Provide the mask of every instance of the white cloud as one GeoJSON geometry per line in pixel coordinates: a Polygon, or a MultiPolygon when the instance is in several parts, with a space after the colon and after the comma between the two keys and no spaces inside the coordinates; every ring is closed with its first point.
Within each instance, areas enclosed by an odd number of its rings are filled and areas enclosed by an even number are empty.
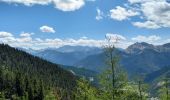
{"type": "Polygon", "coordinates": [[[41,32],[50,33],[55,33],[55,30],[51,27],[45,25],[40,27],[41,32]]]}
{"type": "Polygon", "coordinates": [[[32,34],[34,33],[21,33],[20,36],[22,37],[18,38],[14,37],[11,33],[7,32],[0,32],[0,38],[1,36],[0,41],[2,43],[8,44],[15,47],[29,47],[33,45],[32,43],[33,41],[31,35],[32,34]]]}
{"type": "Polygon", "coordinates": [[[139,13],[131,10],[126,10],[128,9],[118,6],[114,9],[110,10],[110,17],[115,20],[121,21],[129,18],[130,17],[134,16],[139,15],[139,13]]]}
{"type": "Polygon", "coordinates": [[[142,3],[150,1],[154,1],[152,0],[128,0],[131,4],[142,3]]]}
{"type": "Polygon", "coordinates": [[[1,1],[9,3],[14,3],[23,4],[27,6],[31,6],[37,4],[42,5],[46,5],[50,3],[51,3],[52,0],[1,0],[1,1]]]}
{"type": "Polygon", "coordinates": [[[99,20],[103,19],[104,15],[104,13],[98,8],[95,10],[97,11],[96,20],[99,20]]]}
{"type": "Polygon", "coordinates": [[[143,15],[139,17],[142,17],[144,21],[143,22],[137,21],[139,22],[134,22],[133,25],[144,28],[148,28],[155,29],[165,27],[170,27],[170,2],[169,4],[167,0],[129,0],[129,2],[133,5],[131,6],[136,5],[138,5],[138,9],[143,15]]]}
{"type": "Polygon", "coordinates": [[[35,33],[26,33],[24,32],[19,35],[22,37],[29,37],[35,33]]]}
{"type": "MultiPolygon", "coordinates": [[[[56,8],[63,11],[74,11],[79,9],[85,5],[85,0],[1,0],[1,2],[14,3],[19,4],[23,4],[27,6],[30,6],[38,4],[39,5],[45,5],[54,4],[55,8],[56,8]]],[[[93,0],[86,0],[89,1],[95,1],[93,0]]]]}
{"type": "Polygon", "coordinates": [[[30,37],[23,37],[21,38],[16,38],[16,41],[21,43],[26,42],[31,42],[32,40],[32,38],[30,37]]]}
{"type": "Polygon", "coordinates": [[[133,25],[138,27],[143,28],[156,29],[161,27],[154,22],[150,21],[145,21],[147,22],[133,22],[133,25]]]}
{"type": "MultiPolygon", "coordinates": [[[[53,48],[57,48],[65,45],[80,46],[85,46],[100,47],[106,44],[107,43],[106,39],[98,39],[100,40],[93,39],[86,37],[82,37],[78,39],[75,39],[71,38],[67,39],[53,38],[55,39],[50,38],[44,39],[38,38],[34,38],[30,37],[33,35],[27,35],[32,33],[28,33],[26,34],[22,33],[21,32],[20,37],[14,37],[11,33],[10,35],[6,35],[0,38],[0,42],[8,44],[14,47],[30,48],[37,49],[41,49],[50,47],[53,48]]],[[[125,37],[119,34],[107,33],[105,36],[115,43],[115,46],[119,48],[127,48],[127,47],[135,42],[145,42],[155,44],[167,43],[170,40],[163,41],[161,38],[161,37],[154,35],[148,36],[144,36],[140,35],[129,40],[125,37]],[[119,40],[116,44],[115,41],[117,39],[119,40]]],[[[7,33],[9,32],[5,32],[3,33],[7,33]]]]}
{"type": "Polygon", "coordinates": [[[148,36],[144,36],[140,35],[131,39],[136,42],[142,42],[153,43],[161,39],[161,37],[154,35],[148,36]]]}
{"type": "Polygon", "coordinates": [[[0,38],[12,37],[13,35],[12,34],[8,32],[0,31],[0,38]]]}
{"type": "MultiPolygon", "coordinates": [[[[4,36],[3,34],[3,36],[0,40],[1,43],[5,43],[10,45],[14,47],[31,48],[38,49],[49,48],[47,47],[55,48],[60,47],[65,45],[80,46],[86,46],[99,47],[103,46],[106,42],[105,39],[95,40],[97,39],[91,39],[87,37],[84,36],[78,39],[68,38],[70,39],[64,39],[56,38],[52,39],[48,38],[50,39],[33,38],[31,37],[32,35],[32,33],[22,33],[21,32],[20,37],[14,37],[11,33],[9,36],[9,34],[4,36]]],[[[111,37],[111,39],[119,38],[121,39],[119,43],[115,45],[117,46],[115,47],[125,48],[129,45],[128,42],[125,43],[126,38],[118,34],[113,34],[109,33],[105,35],[108,37],[111,37]]],[[[7,32],[2,32],[5,33],[9,33],[7,32]]]]}
{"type": "Polygon", "coordinates": [[[63,11],[74,11],[81,8],[81,7],[85,5],[85,1],[83,0],[53,0],[53,1],[55,4],[56,8],[57,8],[63,11]]]}
{"type": "Polygon", "coordinates": [[[142,4],[142,10],[146,19],[152,21],[158,25],[158,26],[163,27],[170,27],[170,4],[165,1],[163,2],[164,1],[160,2],[156,1],[155,2],[153,1],[151,2],[149,2],[142,4]]]}
{"type": "Polygon", "coordinates": [[[165,0],[127,0],[132,4],[143,3],[155,1],[167,1],[165,0]]]}

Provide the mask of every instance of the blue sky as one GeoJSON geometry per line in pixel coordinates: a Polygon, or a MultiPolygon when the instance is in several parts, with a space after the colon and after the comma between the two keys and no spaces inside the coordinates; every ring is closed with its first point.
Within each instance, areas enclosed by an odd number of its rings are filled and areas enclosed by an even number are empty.
{"type": "Polygon", "coordinates": [[[95,46],[99,46],[104,40],[106,34],[114,39],[115,37],[119,37],[123,40],[117,45],[120,47],[125,48],[129,45],[136,42],[146,42],[158,45],[165,43],[170,42],[170,3],[165,0],[28,0],[30,1],[22,0],[0,0],[0,42],[6,43],[12,46],[18,47],[33,48],[39,49],[40,48],[53,47],[57,47],[65,45],[76,45],[95,46]]]}

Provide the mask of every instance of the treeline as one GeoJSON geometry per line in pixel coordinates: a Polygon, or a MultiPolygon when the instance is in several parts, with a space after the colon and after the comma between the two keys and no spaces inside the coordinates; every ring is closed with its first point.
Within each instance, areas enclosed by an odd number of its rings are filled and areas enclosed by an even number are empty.
{"type": "MultiPolygon", "coordinates": [[[[60,100],[70,100],[72,96],[72,91],[76,85],[76,81],[77,77],[72,74],[72,73],[61,68],[57,65],[47,61],[31,55],[17,49],[16,49],[4,44],[0,44],[0,76],[0,95],[1,95],[0,99],[3,98],[13,100],[21,100],[25,99],[26,100],[39,100],[52,97],[58,98],[60,100]]],[[[48,100],[57,100],[55,99],[45,99],[48,100]]]]}
{"type": "MultiPolygon", "coordinates": [[[[18,71],[13,72],[8,69],[8,67],[3,66],[1,67],[0,68],[0,98],[3,100],[7,99],[18,100],[43,100],[45,98],[44,89],[47,90],[48,90],[48,87],[45,87],[43,83],[42,80],[34,78],[35,77],[30,77],[18,71]]],[[[49,90],[50,92],[50,89],[49,90]]]]}

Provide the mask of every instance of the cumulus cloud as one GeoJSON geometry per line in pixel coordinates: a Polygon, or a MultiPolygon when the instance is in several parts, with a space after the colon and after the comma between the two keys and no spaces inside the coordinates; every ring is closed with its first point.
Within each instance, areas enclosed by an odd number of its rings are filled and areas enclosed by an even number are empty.
{"type": "Polygon", "coordinates": [[[22,37],[29,37],[35,33],[27,33],[23,32],[19,35],[22,37]]]}
{"type": "Polygon", "coordinates": [[[116,8],[110,10],[110,16],[112,19],[120,21],[129,19],[129,18],[134,16],[138,17],[138,21],[132,22],[133,25],[138,27],[141,28],[156,29],[166,27],[170,28],[170,2],[167,1],[169,0],[128,0],[128,3],[126,3],[125,2],[124,7],[117,6],[116,8]]]}
{"type": "Polygon", "coordinates": [[[139,28],[143,28],[156,29],[161,27],[154,22],[150,21],[146,21],[144,22],[133,22],[133,25],[139,27],[139,28]]]}
{"type": "Polygon", "coordinates": [[[52,1],[50,0],[1,0],[1,2],[14,3],[23,4],[27,6],[31,6],[35,4],[44,5],[46,5],[50,3],[52,1]]]}
{"type": "Polygon", "coordinates": [[[97,11],[96,20],[100,20],[103,19],[104,13],[98,8],[95,10],[97,11]]]}
{"type": "Polygon", "coordinates": [[[138,5],[138,8],[141,13],[142,13],[142,18],[143,16],[144,20],[143,22],[137,21],[139,22],[135,22],[132,24],[138,27],[153,29],[155,29],[165,27],[170,27],[170,2],[169,4],[167,0],[129,0],[129,2],[133,5],[131,6],[136,5],[138,5]]]}
{"type": "MultiPolygon", "coordinates": [[[[47,39],[43,40],[37,39],[37,41],[42,41],[36,44],[36,46],[37,44],[39,48],[39,46],[42,47],[60,47],[64,45],[80,46],[86,46],[99,47],[103,46],[106,42],[105,39],[99,40],[91,39],[86,37],[82,37],[78,39],[71,39],[73,38],[65,39],[61,39],[57,38],[53,39],[47,39]]],[[[125,48],[131,44],[132,43],[130,43],[126,41],[126,43],[122,42],[122,40],[126,40],[126,38],[122,36],[121,35],[108,33],[107,35],[106,33],[106,37],[111,37],[113,41],[116,37],[117,37],[121,39],[119,43],[116,44],[116,47],[123,48],[125,48]]]]}
{"type": "Polygon", "coordinates": [[[13,35],[12,34],[8,32],[0,31],[0,38],[12,37],[13,35]]]}
{"type": "Polygon", "coordinates": [[[45,25],[40,27],[41,32],[48,33],[55,33],[55,30],[51,27],[45,25]]]}
{"type": "Polygon", "coordinates": [[[125,8],[118,6],[114,9],[111,9],[110,12],[110,17],[115,20],[121,21],[129,18],[130,17],[134,16],[139,15],[139,13],[132,10],[128,10],[125,8]]]}
{"type": "MultiPolygon", "coordinates": [[[[51,47],[51,48],[55,48],[60,47],[65,45],[80,46],[86,46],[99,47],[103,46],[106,42],[105,39],[95,40],[97,39],[91,39],[87,37],[84,36],[79,38],[80,39],[75,39],[71,38],[67,39],[53,38],[54,39],[50,38],[45,39],[37,38],[32,38],[32,34],[34,33],[26,33],[28,32],[22,33],[21,32],[20,37],[17,37],[13,36],[10,32],[10,36],[8,32],[3,32],[3,34],[6,33],[9,35],[2,35],[4,36],[0,38],[0,42],[3,43],[8,44],[14,47],[30,48],[37,49],[41,49],[51,47]]],[[[128,42],[124,43],[125,42],[121,40],[126,40],[126,38],[118,34],[113,34],[109,33],[105,35],[107,36],[105,37],[111,37],[112,40],[116,39],[114,38],[119,38],[121,39],[119,43],[117,45],[116,43],[116,47],[125,48],[129,45],[128,42]]],[[[2,33],[1,31],[0,34],[2,33]]]]}
{"type": "Polygon", "coordinates": [[[85,5],[85,0],[53,0],[54,4],[55,2],[55,7],[63,11],[73,11],[79,9],[83,6],[85,5]]]}
{"type": "Polygon", "coordinates": [[[144,36],[140,35],[131,39],[136,42],[143,42],[152,43],[157,41],[161,39],[161,37],[154,35],[148,36],[144,36]]]}
{"type": "MultiPolygon", "coordinates": [[[[80,39],[75,39],[71,38],[67,39],[53,38],[48,38],[44,39],[38,38],[32,38],[32,33],[21,33],[19,37],[16,37],[10,33],[10,36],[8,32],[3,32],[3,34],[6,33],[9,35],[2,35],[4,37],[0,37],[0,41],[2,43],[8,44],[14,47],[30,48],[37,49],[52,48],[56,48],[61,47],[65,45],[78,46],[86,46],[97,47],[101,47],[107,43],[106,38],[107,39],[111,39],[111,42],[115,43],[115,45],[116,47],[125,49],[126,48],[130,45],[136,42],[145,42],[155,44],[167,43],[169,40],[170,39],[163,41],[161,38],[161,37],[154,35],[148,36],[144,36],[140,35],[129,40],[125,37],[119,34],[108,33],[105,35],[106,39],[102,39],[97,39],[99,40],[89,38],[84,36],[79,38],[80,39]],[[117,40],[119,41],[114,41],[117,40]],[[161,41],[163,42],[158,42],[161,41]]],[[[1,36],[2,31],[1,33],[0,31],[0,36],[1,36]]]]}
{"type": "Polygon", "coordinates": [[[13,36],[12,33],[6,32],[0,32],[0,33],[2,37],[0,38],[0,42],[3,43],[8,44],[15,47],[30,47],[32,44],[32,39],[30,35],[27,35],[30,33],[21,33],[20,36],[22,36],[18,38],[13,36]]]}
{"type": "MultiPolygon", "coordinates": [[[[131,4],[136,4],[136,3],[144,3],[145,2],[153,1],[153,0],[128,0],[131,4]]],[[[158,0],[155,0],[158,1],[158,0]]],[[[159,1],[160,1],[160,0],[159,1]]]]}
{"type": "MultiPolygon", "coordinates": [[[[46,5],[53,4],[55,7],[56,8],[62,11],[74,11],[79,9],[85,5],[85,0],[0,0],[1,2],[14,3],[19,4],[23,4],[27,6],[38,5],[36,4],[41,5],[46,5]]],[[[86,0],[89,1],[95,1],[93,0],[86,0]]]]}

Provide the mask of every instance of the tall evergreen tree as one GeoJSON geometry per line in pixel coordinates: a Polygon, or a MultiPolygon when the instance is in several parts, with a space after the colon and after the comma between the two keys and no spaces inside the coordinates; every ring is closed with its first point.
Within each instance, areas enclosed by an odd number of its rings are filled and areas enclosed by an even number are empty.
{"type": "Polygon", "coordinates": [[[33,100],[34,99],[32,86],[30,84],[28,91],[28,98],[29,100],[33,100]]]}
{"type": "Polygon", "coordinates": [[[39,100],[44,100],[44,89],[42,80],[40,81],[39,94],[39,100]]]}
{"type": "Polygon", "coordinates": [[[16,83],[15,84],[16,88],[16,92],[18,96],[23,96],[24,94],[24,90],[22,86],[22,82],[21,73],[17,73],[16,78],[16,83]]]}

